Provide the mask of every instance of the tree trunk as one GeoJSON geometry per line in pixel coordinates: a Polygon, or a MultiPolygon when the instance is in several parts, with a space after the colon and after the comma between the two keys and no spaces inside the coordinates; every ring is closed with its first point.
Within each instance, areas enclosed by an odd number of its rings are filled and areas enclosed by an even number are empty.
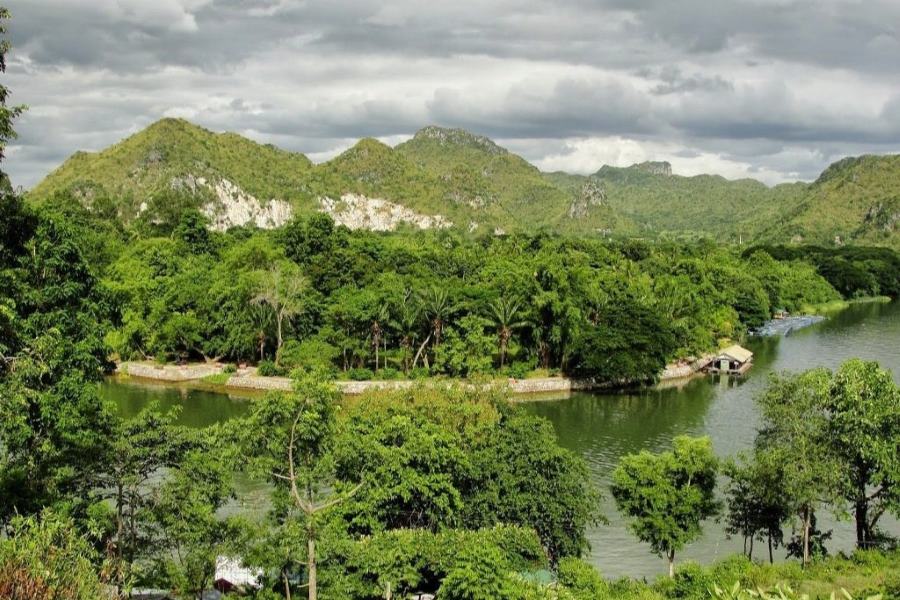
{"type": "Polygon", "coordinates": [[[317,600],[317,567],[316,560],[315,541],[311,534],[308,539],[308,600],[317,600]]]}
{"type": "Polygon", "coordinates": [[[747,555],[748,559],[752,561],[752,557],[754,545],[754,536],[752,535],[750,536],[749,545],[749,551],[747,555]]]}
{"type": "Polygon", "coordinates": [[[808,507],[803,510],[803,550],[802,563],[804,567],[809,564],[810,550],[810,533],[811,521],[810,510],[808,507]]]}
{"type": "Polygon", "coordinates": [[[773,554],[773,550],[772,537],[770,533],[768,536],[768,550],[770,562],[770,564],[774,564],[773,554]]]}
{"type": "Polygon", "coordinates": [[[285,596],[286,600],[291,600],[291,595],[290,584],[288,574],[286,569],[282,569],[282,574],[284,586],[285,596]]]}
{"type": "Polygon", "coordinates": [[[275,359],[275,364],[279,366],[280,360],[280,351],[282,347],[283,342],[282,333],[282,326],[283,316],[280,310],[277,317],[277,345],[275,359]]]}
{"type": "Polygon", "coordinates": [[[675,570],[675,552],[673,548],[671,551],[670,549],[667,556],[668,560],[668,572],[670,578],[674,578],[675,570]]]}
{"type": "Polygon", "coordinates": [[[865,490],[863,490],[862,495],[858,495],[855,504],[855,521],[856,527],[857,547],[861,549],[866,549],[870,543],[868,527],[868,503],[865,496],[865,490]]]}
{"type": "Polygon", "coordinates": [[[379,353],[380,341],[377,337],[374,342],[375,350],[375,371],[377,374],[379,367],[379,353]]]}

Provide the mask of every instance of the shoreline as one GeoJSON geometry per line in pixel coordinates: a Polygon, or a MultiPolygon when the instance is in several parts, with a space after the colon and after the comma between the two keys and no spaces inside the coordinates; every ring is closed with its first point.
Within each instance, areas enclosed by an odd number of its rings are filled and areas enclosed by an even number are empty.
{"type": "MultiPolygon", "coordinates": [[[[292,391],[292,378],[280,376],[269,377],[257,376],[253,367],[239,369],[233,374],[224,373],[225,365],[216,363],[194,363],[183,365],[165,365],[149,362],[127,361],[116,364],[115,375],[140,380],[165,384],[187,384],[191,386],[226,393],[234,391],[252,393],[275,391],[292,391]],[[209,381],[220,378],[229,375],[224,381],[209,381]]],[[[588,379],[561,377],[540,377],[524,379],[498,378],[491,382],[507,385],[512,395],[529,397],[536,400],[543,396],[554,399],[568,397],[574,392],[626,389],[630,387],[588,379]]],[[[446,379],[431,378],[420,380],[371,380],[357,381],[337,380],[333,383],[343,395],[351,396],[360,395],[373,390],[389,390],[408,389],[424,383],[436,383],[474,385],[463,379],[446,379]]],[[[681,361],[667,365],[658,378],[656,385],[682,385],[698,375],[711,359],[713,355],[707,354],[691,362],[681,361]]]]}

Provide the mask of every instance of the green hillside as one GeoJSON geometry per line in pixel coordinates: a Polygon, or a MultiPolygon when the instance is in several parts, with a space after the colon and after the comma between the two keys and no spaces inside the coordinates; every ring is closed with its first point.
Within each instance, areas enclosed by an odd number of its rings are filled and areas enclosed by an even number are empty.
{"type": "Polygon", "coordinates": [[[771,188],[753,179],[730,180],[714,175],[702,175],[686,177],[671,174],[669,163],[644,163],[625,168],[605,166],[592,176],[602,182],[609,204],[641,224],[653,235],[710,236],[729,241],[754,239],[767,225],[778,220],[785,210],[798,202],[805,192],[805,184],[786,184],[771,188]]]}
{"type": "Polygon", "coordinates": [[[632,233],[636,229],[631,222],[602,205],[591,205],[586,213],[577,218],[570,214],[572,207],[582,202],[581,189],[566,188],[546,179],[538,169],[519,156],[509,152],[487,138],[459,129],[449,129],[431,126],[420,130],[408,141],[397,146],[396,151],[439,180],[445,206],[460,208],[473,220],[509,231],[544,227],[564,231],[614,230],[620,233],[632,233]]]}
{"type": "Polygon", "coordinates": [[[262,145],[233,133],[217,134],[180,119],[164,119],[98,153],[77,152],[56,170],[52,172],[29,193],[29,197],[39,201],[61,191],[71,191],[87,205],[100,198],[110,198],[116,202],[121,218],[128,220],[136,215],[142,203],[150,203],[160,195],[170,196],[173,192],[208,199],[211,190],[197,182],[199,177],[213,183],[226,179],[247,193],[265,202],[273,198],[294,202],[309,201],[310,195],[304,184],[313,165],[304,155],[281,150],[271,145],[262,145]]]}
{"type": "Polygon", "coordinates": [[[313,165],[304,155],[262,145],[232,133],[217,134],[179,119],[164,119],[98,153],[77,152],[29,193],[30,200],[39,203],[60,192],[69,192],[86,207],[96,206],[126,222],[140,217],[149,222],[165,221],[186,205],[202,208],[219,228],[250,222],[265,227],[276,226],[295,214],[321,210],[330,197],[332,211],[343,211],[347,225],[367,227],[376,220],[390,228],[403,222],[433,227],[436,214],[460,229],[477,233],[545,230],[580,234],[680,238],[711,237],[722,241],[848,243],[900,246],[896,233],[900,214],[900,156],[866,156],[842,160],[830,166],[814,184],[795,183],[769,187],[753,179],[730,180],[714,175],[674,176],[668,162],[647,162],[624,168],[605,166],[591,176],[540,172],[536,167],[487,138],[462,130],[428,126],[394,148],[368,137],[325,164],[313,165]]]}
{"type": "Polygon", "coordinates": [[[846,158],[829,166],[809,188],[803,199],[789,214],[784,224],[775,223],[767,233],[770,237],[788,240],[829,244],[848,244],[884,245],[900,249],[900,237],[897,232],[900,227],[900,155],[883,156],[865,155],[846,158]]]}

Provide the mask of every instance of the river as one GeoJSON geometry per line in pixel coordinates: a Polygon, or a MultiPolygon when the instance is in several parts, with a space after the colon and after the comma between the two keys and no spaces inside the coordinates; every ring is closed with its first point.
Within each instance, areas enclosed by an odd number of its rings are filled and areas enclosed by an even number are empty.
{"type": "MultiPolygon", "coordinates": [[[[610,473],[623,455],[646,449],[657,452],[669,448],[673,438],[679,434],[710,435],[717,455],[725,457],[752,446],[758,419],[753,398],[764,388],[768,374],[785,370],[797,371],[818,366],[835,367],[852,356],[876,361],[893,372],[895,380],[900,382],[900,302],[854,304],[825,321],[782,338],[751,339],[745,345],[754,352],[754,367],[744,379],[698,377],[680,385],[629,393],[606,394],[578,393],[567,399],[526,403],[526,410],[552,421],[562,445],[582,455],[589,465],[594,483],[604,492],[603,510],[610,524],[592,528],[588,533],[592,548],[588,559],[607,577],[652,577],[665,571],[664,561],[649,552],[647,546],[636,541],[619,515],[608,492],[610,473]]],[[[138,385],[111,380],[103,384],[103,394],[114,401],[123,415],[131,416],[154,400],[163,408],[182,406],[180,421],[189,426],[202,426],[243,414],[247,408],[246,397],[169,385],[138,385]]],[[[703,537],[692,544],[676,558],[710,562],[741,550],[741,539],[727,540],[719,524],[707,523],[703,537]]],[[[852,549],[854,538],[852,523],[821,516],[820,527],[834,532],[828,547],[833,552],[852,549]]],[[[243,502],[250,508],[263,504],[264,489],[248,481],[241,481],[243,502]]],[[[886,517],[882,520],[886,530],[900,536],[900,523],[886,517]]]]}

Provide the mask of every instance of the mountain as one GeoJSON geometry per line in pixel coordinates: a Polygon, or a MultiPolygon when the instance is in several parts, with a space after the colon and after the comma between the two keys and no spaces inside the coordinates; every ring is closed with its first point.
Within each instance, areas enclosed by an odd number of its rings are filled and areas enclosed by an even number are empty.
{"type": "Polygon", "coordinates": [[[101,201],[113,201],[120,218],[127,221],[143,216],[152,220],[171,208],[170,203],[191,203],[202,207],[220,227],[238,223],[254,222],[261,226],[277,226],[289,218],[293,204],[309,203],[309,193],[304,186],[314,165],[304,155],[281,150],[270,145],[259,144],[233,133],[217,134],[180,119],[164,119],[98,153],[77,152],[27,194],[38,202],[60,192],[72,192],[86,207],[101,201]]]}
{"type": "Polygon", "coordinates": [[[685,177],[673,174],[668,162],[646,162],[626,167],[604,166],[591,176],[544,172],[488,138],[462,130],[428,126],[394,148],[368,137],[326,163],[315,165],[302,154],[289,152],[230,133],[217,134],[180,119],[164,119],[98,153],[77,152],[27,194],[36,204],[67,191],[86,207],[98,207],[126,222],[138,219],[161,221],[188,205],[204,211],[218,230],[237,225],[278,226],[294,215],[323,211],[348,227],[390,230],[406,226],[417,228],[454,228],[477,233],[498,233],[544,229],[566,233],[648,237],[712,237],[723,241],[770,242],[860,243],[900,247],[897,231],[900,211],[900,156],[867,156],[845,159],[832,165],[813,184],[797,183],[769,187],[753,179],[730,180],[712,175],[685,177]]]}
{"type": "Polygon", "coordinates": [[[98,153],[78,152],[29,192],[29,198],[39,203],[60,192],[70,192],[85,206],[113,203],[117,216],[125,222],[140,218],[159,221],[183,206],[197,207],[209,216],[217,230],[236,225],[278,226],[297,213],[328,212],[340,224],[387,231],[406,224],[417,228],[456,227],[469,231],[493,233],[532,230],[542,227],[563,231],[600,231],[636,232],[637,226],[603,204],[584,199],[577,190],[562,189],[547,182],[537,168],[488,139],[461,130],[426,127],[395,149],[369,137],[333,159],[315,166],[304,155],[284,151],[229,133],[217,134],[180,119],[164,119],[98,153]]]}
{"type": "Polygon", "coordinates": [[[793,209],[783,223],[776,223],[767,232],[769,237],[824,244],[848,244],[885,245],[900,249],[900,155],[865,155],[843,159],[830,165],[808,189],[801,201],[793,209]]]}
{"type": "Polygon", "coordinates": [[[574,231],[587,232],[601,230],[633,233],[637,229],[631,221],[614,212],[602,202],[584,202],[580,189],[566,189],[546,180],[538,169],[522,158],[497,145],[489,139],[460,129],[451,129],[429,126],[420,130],[408,141],[397,146],[395,150],[439,183],[434,191],[447,213],[468,223],[467,227],[484,224],[490,229],[508,231],[532,230],[541,227],[569,232],[574,231]],[[584,205],[583,210],[573,211],[573,207],[584,205]]]}
{"type": "Polygon", "coordinates": [[[701,175],[686,177],[672,174],[671,165],[666,162],[647,162],[624,168],[605,166],[591,176],[601,183],[611,207],[632,218],[653,235],[710,236],[729,241],[752,239],[768,224],[777,220],[786,208],[797,203],[804,193],[805,184],[785,184],[771,188],[753,179],[729,180],[717,175],[701,175]]]}

